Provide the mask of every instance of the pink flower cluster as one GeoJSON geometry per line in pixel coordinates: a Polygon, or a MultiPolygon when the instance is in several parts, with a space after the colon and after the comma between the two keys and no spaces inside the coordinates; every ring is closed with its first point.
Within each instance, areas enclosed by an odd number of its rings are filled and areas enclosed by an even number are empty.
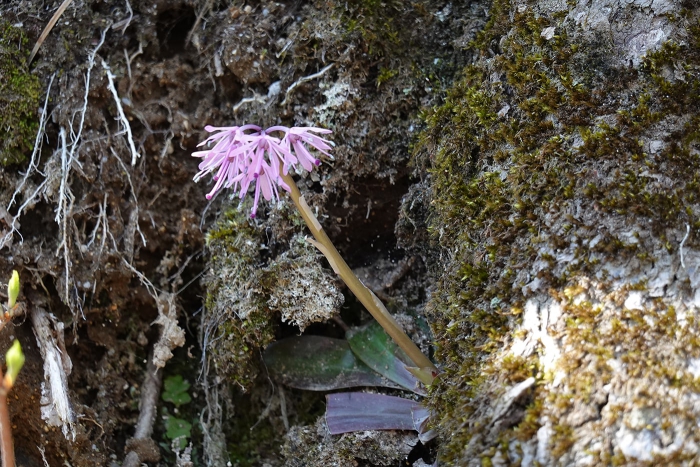
{"type": "Polygon", "coordinates": [[[215,143],[211,149],[196,152],[191,155],[204,159],[199,165],[200,171],[194,177],[195,183],[211,172],[216,183],[211,191],[205,196],[210,200],[221,188],[232,188],[239,192],[240,200],[244,198],[248,191],[251,183],[255,182],[253,207],[251,211],[251,217],[255,217],[261,192],[266,200],[279,199],[278,186],[289,192],[291,188],[283,181],[280,171],[286,176],[291,166],[297,169],[300,164],[306,171],[311,171],[322,162],[308,151],[310,146],[328,157],[332,157],[329,152],[333,143],[313,133],[328,134],[330,130],[311,127],[294,127],[274,126],[264,130],[255,125],[244,125],[239,127],[220,127],[206,126],[205,130],[213,134],[197,146],[215,143]],[[275,137],[270,133],[284,133],[282,138],[275,137]]]}

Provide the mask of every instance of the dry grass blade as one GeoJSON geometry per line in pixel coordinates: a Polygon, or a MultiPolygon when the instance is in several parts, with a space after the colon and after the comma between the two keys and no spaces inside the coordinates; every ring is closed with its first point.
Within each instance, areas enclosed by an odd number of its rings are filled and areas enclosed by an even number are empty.
{"type": "Polygon", "coordinates": [[[38,50],[43,43],[50,32],[58,21],[61,16],[70,4],[71,4],[72,0],[64,0],[42,32],[33,49],[28,60],[28,64],[30,64],[35,56],[38,50]]]}

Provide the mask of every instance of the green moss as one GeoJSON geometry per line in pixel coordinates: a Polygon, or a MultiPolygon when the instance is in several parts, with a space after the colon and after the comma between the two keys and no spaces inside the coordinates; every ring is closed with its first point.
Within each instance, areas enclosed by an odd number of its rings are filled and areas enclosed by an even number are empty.
{"type": "MultiPolygon", "coordinates": [[[[549,42],[540,35],[545,27],[558,24],[555,17],[536,16],[529,10],[517,11],[505,0],[493,3],[489,25],[472,44],[483,58],[466,69],[443,103],[427,115],[427,126],[415,155],[419,167],[428,156],[432,175],[432,213],[429,229],[435,241],[451,255],[429,308],[438,345],[437,357],[445,367],[439,386],[433,389],[430,403],[446,433],[452,434],[443,445],[445,461],[458,463],[473,434],[465,421],[477,407],[484,371],[489,367],[494,349],[501,349],[518,325],[518,310],[523,307],[525,278],[516,274],[539,260],[549,265],[538,273],[541,290],[562,290],[578,275],[597,271],[601,260],[620,262],[632,258],[652,262],[649,252],[652,241],[661,241],[671,253],[678,245],[665,238],[665,231],[686,223],[700,227],[699,213],[687,207],[699,204],[700,160],[696,147],[700,142],[700,117],[687,118],[680,131],[662,137],[660,151],[648,155],[646,145],[665,120],[691,115],[700,107],[700,80],[692,73],[700,67],[700,27],[696,18],[683,18],[691,24],[687,44],[668,43],[646,59],[640,73],[611,68],[604,57],[611,44],[575,42],[561,24],[549,42]],[[573,211],[574,200],[593,207],[603,216],[616,216],[622,222],[647,225],[653,238],[622,239],[605,233],[593,248],[580,246],[576,232],[584,232],[584,239],[599,228],[564,213],[573,211]],[[556,273],[556,251],[576,251],[568,266],[556,273]],[[567,222],[559,231],[551,227],[559,215],[567,222]],[[654,183],[658,174],[667,175],[674,183],[654,183]],[[605,73],[592,74],[593,63],[605,73]],[[491,57],[497,43],[501,53],[491,57]]],[[[593,326],[602,310],[586,301],[567,306],[568,325],[586,343],[579,351],[603,361],[611,355],[593,326]]],[[[588,397],[593,390],[594,375],[581,374],[572,397],[588,397]]],[[[569,448],[567,432],[558,433],[559,453],[569,448]]],[[[526,370],[507,366],[503,371],[522,375],[526,370]]]]}
{"type": "Polygon", "coordinates": [[[379,87],[386,82],[390,80],[399,74],[398,70],[383,67],[379,70],[379,74],[377,78],[377,87],[379,87]]]}
{"type": "Polygon", "coordinates": [[[514,434],[515,438],[521,441],[528,441],[534,437],[541,426],[540,417],[544,404],[543,400],[539,398],[535,398],[526,408],[524,417],[514,430],[514,434]]]}
{"type": "Polygon", "coordinates": [[[252,224],[244,212],[232,208],[224,213],[207,235],[207,243],[212,255],[207,287],[208,293],[205,305],[207,312],[203,326],[209,330],[208,350],[213,356],[218,375],[227,377],[245,390],[251,386],[259,371],[259,350],[274,340],[275,320],[266,303],[266,296],[260,286],[262,281],[261,260],[259,248],[260,233],[252,224]]]}
{"type": "Polygon", "coordinates": [[[0,83],[0,165],[4,166],[20,163],[26,159],[26,152],[32,149],[38,128],[37,114],[41,90],[38,78],[29,72],[26,61],[29,49],[27,46],[28,40],[23,31],[5,21],[0,20],[0,75],[2,79],[0,83]]]}
{"type": "Polygon", "coordinates": [[[391,48],[401,44],[399,29],[396,24],[396,16],[404,12],[408,8],[413,9],[412,3],[399,0],[382,1],[378,0],[349,0],[351,1],[335,2],[334,7],[340,15],[349,34],[359,34],[363,44],[370,56],[379,56],[392,55],[391,48]]]}

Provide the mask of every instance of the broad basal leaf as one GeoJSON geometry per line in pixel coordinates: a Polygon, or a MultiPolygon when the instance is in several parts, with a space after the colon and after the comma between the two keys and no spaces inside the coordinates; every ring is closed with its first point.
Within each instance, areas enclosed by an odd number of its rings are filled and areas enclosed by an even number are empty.
{"type": "Polygon", "coordinates": [[[378,323],[373,321],[364,326],[351,329],[345,334],[350,347],[357,357],[368,366],[388,379],[411,391],[424,396],[426,392],[419,386],[417,378],[406,369],[406,365],[413,365],[407,355],[395,344],[378,323]]]}
{"type": "Polygon", "coordinates": [[[380,386],[397,388],[397,386],[367,366],[354,355],[347,341],[319,336],[297,336],[284,339],[270,344],[264,352],[263,358],[270,374],[277,381],[294,388],[319,391],[361,386],[380,386]]]}

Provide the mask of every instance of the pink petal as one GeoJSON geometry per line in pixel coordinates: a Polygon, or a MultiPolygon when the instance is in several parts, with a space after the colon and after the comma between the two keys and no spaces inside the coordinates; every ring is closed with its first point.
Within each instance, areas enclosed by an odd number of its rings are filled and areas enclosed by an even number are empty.
{"type": "Polygon", "coordinates": [[[272,187],[267,173],[263,173],[258,180],[258,185],[261,185],[262,193],[264,198],[268,201],[272,199],[272,187]]]}

